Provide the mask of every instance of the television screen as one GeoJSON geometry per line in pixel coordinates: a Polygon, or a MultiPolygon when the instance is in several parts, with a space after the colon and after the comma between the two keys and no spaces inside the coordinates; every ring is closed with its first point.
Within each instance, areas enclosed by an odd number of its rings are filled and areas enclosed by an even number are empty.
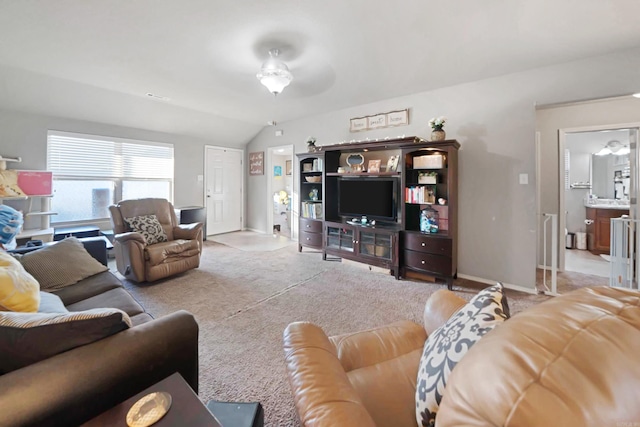
{"type": "Polygon", "coordinates": [[[396,203],[397,195],[397,183],[395,179],[373,178],[344,178],[338,180],[338,214],[344,217],[357,217],[366,216],[370,219],[374,219],[394,221],[397,219],[396,203]]]}

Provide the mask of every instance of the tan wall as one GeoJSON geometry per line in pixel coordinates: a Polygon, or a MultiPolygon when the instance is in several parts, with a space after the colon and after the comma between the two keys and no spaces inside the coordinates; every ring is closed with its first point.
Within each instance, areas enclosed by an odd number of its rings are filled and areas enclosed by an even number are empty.
{"type": "MultiPolygon", "coordinates": [[[[274,146],[294,143],[296,152],[306,151],[306,140],[309,135],[317,137],[317,146],[355,139],[371,139],[405,135],[429,136],[428,121],[431,117],[445,115],[450,119],[445,128],[449,137],[461,142],[459,185],[459,273],[489,281],[498,280],[533,290],[535,285],[537,226],[535,181],[536,162],[535,144],[536,116],[535,105],[599,98],[635,92],[640,86],[640,49],[528,71],[386,100],[280,124],[285,136],[275,138],[273,128],[265,129],[249,143],[247,151],[261,151],[274,146]],[[410,108],[410,126],[355,133],[349,133],[349,118],[410,108]],[[520,185],[518,180],[520,174],[528,174],[529,185],[520,185]]],[[[247,227],[267,232],[267,217],[260,207],[267,196],[263,177],[249,177],[247,196],[248,201],[247,227]]],[[[555,155],[545,148],[545,155],[555,155]]],[[[550,166],[557,169],[557,161],[550,166]]]]}
{"type": "MultiPolygon", "coordinates": [[[[536,130],[539,134],[540,142],[540,213],[554,213],[560,215],[559,208],[559,173],[558,130],[563,129],[570,129],[600,126],[622,125],[632,123],[640,123],[640,99],[628,96],[621,98],[607,99],[570,105],[541,107],[536,110],[536,130]]],[[[538,252],[538,263],[543,264],[542,255],[541,232],[538,244],[540,248],[538,252]]],[[[560,245],[564,244],[564,229],[559,229],[559,237],[560,245]]],[[[550,264],[549,256],[546,264],[550,264]]]]}

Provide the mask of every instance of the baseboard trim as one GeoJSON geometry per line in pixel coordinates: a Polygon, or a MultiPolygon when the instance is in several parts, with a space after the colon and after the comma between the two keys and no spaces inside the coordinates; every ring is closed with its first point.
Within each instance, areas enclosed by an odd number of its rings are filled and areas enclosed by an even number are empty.
{"type": "Polygon", "coordinates": [[[267,234],[262,230],[260,230],[252,228],[244,228],[243,231],[250,231],[255,232],[261,234],[267,234]]]}
{"type": "MultiPolygon", "coordinates": [[[[536,295],[539,293],[534,289],[529,288],[518,285],[510,284],[505,282],[501,282],[505,288],[525,293],[536,295]]],[[[486,279],[474,276],[462,274],[458,274],[459,279],[460,278],[474,281],[487,284],[492,285],[498,282],[498,280],[494,280],[486,279]]]]}

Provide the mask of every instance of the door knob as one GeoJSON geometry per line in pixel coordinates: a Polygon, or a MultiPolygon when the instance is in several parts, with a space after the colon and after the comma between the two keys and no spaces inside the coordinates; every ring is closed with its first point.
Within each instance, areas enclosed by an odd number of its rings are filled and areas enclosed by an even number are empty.
{"type": "Polygon", "coordinates": [[[585,224],[588,225],[590,225],[594,223],[594,221],[589,219],[587,219],[586,221],[585,219],[585,224]]]}

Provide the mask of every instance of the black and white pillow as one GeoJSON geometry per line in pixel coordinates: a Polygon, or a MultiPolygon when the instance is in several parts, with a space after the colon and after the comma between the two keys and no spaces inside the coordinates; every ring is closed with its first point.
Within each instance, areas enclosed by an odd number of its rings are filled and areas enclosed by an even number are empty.
{"type": "Polygon", "coordinates": [[[506,297],[503,292],[503,285],[499,283],[480,292],[467,304],[451,316],[445,324],[433,332],[425,342],[418,372],[416,394],[416,418],[419,426],[431,427],[435,425],[436,414],[444,393],[448,377],[453,369],[471,347],[483,336],[510,316],[506,297]]]}
{"type": "Polygon", "coordinates": [[[148,215],[144,215],[124,219],[132,230],[143,235],[148,245],[168,241],[167,236],[155,214],[148,215]]]}

